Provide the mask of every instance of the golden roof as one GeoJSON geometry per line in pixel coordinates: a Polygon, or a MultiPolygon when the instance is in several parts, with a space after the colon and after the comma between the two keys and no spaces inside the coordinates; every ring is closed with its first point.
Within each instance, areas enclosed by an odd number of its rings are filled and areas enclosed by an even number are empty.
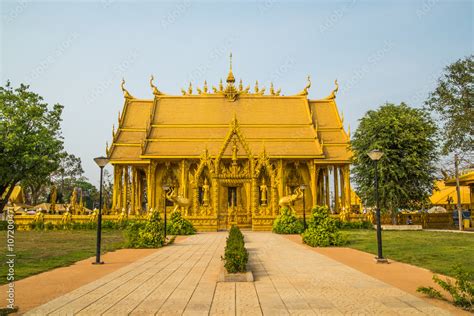
{"type": "MultiPolygon", "coordinates": [[[[459,181],[461,186],[469,186],[467,185],[473,186],[474,184],[474,170],[472,169],[468,169],[463,171],[462,171],[459,176],[459,181]]],[[[454,177],[446,180],[446,185],[449,186],[456,186],[456,180],[454,177]]]]}
{"type": "MultiPolygon", "coordinates": [[[[122,112],[119,116],[118,129],[113,131],[113,143],[107,153],[113,163],[147,161],[151,158],[199,157],[206,146],[212,156],[218,154],[234,120],[244,137],[251,152],[255,154],[262,152],[264,146],[269,157],[296,158],[313,158],[325,161],[346,163],[350,161],[351,153],[348,147],[349,137],[345,130],[335,102],[335,92],[329,97],[322,100],[307,100],[307,90],[310,86],[310,80],[302,92],[292,96],[280,96],[280,90],[276,91],[271,84],[270,94],[266,95],[264,88],[258,88],[258,83],[254,92],[250,92],[250,87],[244,88],[241,81],[237,88],[234,84],[234,79],[231,65],[226,88],[221,84],[210,92],[206,82],[202,89],[197,88],[198,94],[193,94],[192,87],[186,91],[182,89],[183,96],[174,96],[163,94],[150,82],[154,98],[145,100],[135,98],[122,86],[125,100],[122,112]]],[[[225,149],[224,156],[231,156],[230,149],[225,149]]],[[[246,150],[238,150],[240,156],[246,156],[246,150]]]]}
{"type": "MultiPolygon", "coordinates": [[[[431,204],[438,205],[457,204],[458,199],[457,198],[456,186],[449,186],[443,180],[439,180],[435,182],[435,188],[430,199],[431,204]],[[450,203],[447,203],[449,199],[450,203]]],[[[461,204],[470,204],[470,191],[468,186],[460,186],[461,192],[461,204]]]]}

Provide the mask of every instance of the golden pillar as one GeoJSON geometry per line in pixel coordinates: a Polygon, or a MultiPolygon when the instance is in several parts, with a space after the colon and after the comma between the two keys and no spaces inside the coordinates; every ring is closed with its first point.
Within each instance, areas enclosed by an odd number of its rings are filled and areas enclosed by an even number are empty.
{"type": "Polygon", "coordinates": [[[131,169],[131,185],[130,200],[131,214],[135,214],[136,200],[136,195],[135,197],[136,191],[136,171],[134,166],[132,166],[131,169]]]}
{"type": "Polygon", "coordinates": [[[325,203],[329,208],[330,206],[330,194],[329,177],[329,166],[327,166],[325,170],[325,203]]]}
{"type": "Polygon", "coordinates": [[[123,170],[124,172],[123,182],[122,199],[122,208],[125,208],[126,212],[128,212],[129,192],[129,183],[130,179],[129,174],[129,167],[127,166],[125,166],[123,170]]]}
{"type": "Polygon", "coordinates": [[[148,209],[147,212],[150,208],[154,208],[156,207],[155,202],[155,182],[156,164],[153,160],[149,165],[147,171],[147,205],[148,209]]]}
{"type": "Polygon", "coordinates": [[[317,172],[318,168],[314,163],[314,161],[312,161],[308,164],[310,175],[310,182],[311,190],[312,204],[313,206],[317,205],[317,172]]]}
{"type": "Polygon", "coordinates": [[[344,207],[345,209],[345,184],[344,171],[342,166],[341,168],[339,168],[340,187],[341,205],[341,211],[344,207]]]}
{"type": "Polygon", "coordinates": [[[142,197],[143,188],[142,184],[143,184],[142,178],[142,174],[141,169],[138,169],[137,167],[136,172],[137,176],[136,193],[136,207],[138,214],[140,214],[142,210],[142,204],[141,204],[143,195],[142,197]]]}
{"type": "Polygon", "coordinates": [[[117,210],[121,208],[121,204],[122,200],[121,198],[122,182],[122,167],[119,165],[114,165],[114,176],[113,195],[112,208],[113,212],[117,212],[117,210]]]}
{"type": "Polygon", "coordinates": [[[278,211],[278,203],[277,182],[275,178],[275,172],[272,172],[271,175],[271,200],[272,216],[276,216],[278,214],[277,209],[278,211]]]}
{"type": "Polygon", "coordinates": [[[212,180],[212,204],[213,206],[212,215],[218,216],[219,204],[219,183],[217,178],[213,177],[212,180]]]}
{"type": "Polygon", "coordinates": [[[335,212],[338,213],[339,213],[340,209],[339,208],[339,183],[338,176],[339,168],[336,166],[333,167],[334,173],[334,190],[335,208],[335,212]]]}
{"type": "Polygon", "coordinates": [[[278,179],[279,177],[278,190],[279,196],[282,197],[286,195],[286,192],[284,192],[284,168],[283,161],[281,158],[278,162],[278,179]]]}
{"type": "Polygon", "coordinates": [[[181,177],[180,175],[181,181],[181,188],[180,186],[182,196],[185,197],[187,197],[187,189],[186,170],[186,164],[184,159],[182,160],[181,161],[180,165],[181,177]]]}
{"type": "Polygon", "coordinates": [[[344,189],[345,193],[344,199],[345,201],[344,203],[346,207],[346,209],[350,211],[351,207],[350,196],[351,198],[350,189],[350,169],[349,165],[345,165],[344,168],[344,181],[345,185],[344,189]]]}
{"type": "Polygon", "coordinates": [[[256,177],[252,177],[251,188],[251,212],[252,216],[255,214],[257,210],[259,205],[258,196],[259,196],[258,192],[259,188],[257,183],[257,179],[256,177]]]}

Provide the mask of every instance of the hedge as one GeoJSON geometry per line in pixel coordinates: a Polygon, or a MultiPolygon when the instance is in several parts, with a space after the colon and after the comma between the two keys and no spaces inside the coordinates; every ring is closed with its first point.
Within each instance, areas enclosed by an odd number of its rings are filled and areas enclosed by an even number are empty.
{"type": "Polygon", "coordinates": [[[224,266],[229,273],[245,272],[248,260],[248,252],[246,248],[245,249],[244,237],[240,230],[237,226],[233,225],[230,230],[227,238],[224,256],[222,259],[225,261],[224,266]]]}

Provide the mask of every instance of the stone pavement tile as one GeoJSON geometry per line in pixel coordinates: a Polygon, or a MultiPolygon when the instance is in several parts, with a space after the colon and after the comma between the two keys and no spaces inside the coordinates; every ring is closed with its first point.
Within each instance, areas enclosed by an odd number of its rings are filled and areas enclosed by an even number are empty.
{"type": "Polygon", "coordinates": [[[140,315],[153,314],[157,312],[177,286],[178,286],[204,254],[203,250],[210,246],[208,240],[198,245],[198,250],[188,259],[184,260],[183,264],[162,283],[147,296],[144,299],[129,315],[140,315]]]}
{"type": "Polygon", "coordinates": [[[163,258],[157,257],[154,261],[154,265],[136,278],[124,284],[120,287],[110,292],[105,296],[101,298],[99,302],[92,304],[83,310],[79,313],[85,315],[92,314],[121,315],[129,313],[136,306],[140,303],[150,290],[157,287],[164,280],[176,270],[180,266],[173,263],[182,261],[187,259],[194,253],[192,245],[177,248],[171,257],[163,258]]]}
{"type": "Polygon", "coordinates": [[[314,314],[311,307],[306,299],[302,297],[299,291],[291,282],[289,278],[291,275],[284,274],[277,266],[274,262],[270,260],[266,260],[266,256],[262,256],[263,265],[267,271],[274,286],[284,303],[290,314],[304,313],[308,315],[314,314]]]}
{"type": "Polygon", "coordinates": [[[211,260],[214,256],[220,243],[220,239],[215,239],[210,247],[206,249],[203,255],[187,276],[179,285],[167,299],[156,315],[181,315],[195,290],[211,260]]]}
{"type": "Polygon", "coordinates": [[[208,315],[211,307],[216,285],[216,281],[222,265],[221,256],[223,253],[225,242],[225,234],[221,234],[218,239],[219,243],[214,256],[208,266],[195,290],[187,304],[183,315],[208,315]]]}
{"type": "Polygon", "coordinates": [[[92,291],[78,298],[59,309],[50,314],[52,315],[71,314],[75,314],[96,301],[122,285],[122,284],[130,282],[134,278],[140,274],[144,273],[147,269],[152,268],[155,263],[152,261],[143,265],[136,269],[132,270],[117,278],[116,278],[92,291]]]}
{"type": "Polygon", "coordinates": [[[253,282],[236,282],[236,315],[262,315],[262,313],[259,302],[255,287],[253,282]]]}
{"type": "Polygon", "coordinates": [[[219,282],[217,284],[210,312],[210,315],[214,315],[225,316],[235,315],[236,311],[235,306],[235,292],[236,284],[233,282],[219,282]]]}
{"type": "Polygon", "coordinates": [[[289,314],[286,307],[274,286],[271,280],[263,266],[255,254],[253,256],[249,257],[249,261],[252,262],[252,266],[257,267],[258,273],[254,274],[255,279],[254,284],[259,300],[262,311],[264,315],[287,315],[289,314]]]}
{"type": "MultiPolygon", "coordinates": [[[[77,289],[55,299],[32,310],[27,312],[26,315],[43,315],[51,312],[60,308],[65,305],[86,294],[94,290],[118,277],[120,277],[129,272],[130,268],[137,268],[153,259],[158,253],[154,253],[118,270],[107,275],[95,281],[85,285],[77,289]]],[[[164,249],[164,251],[158,252],[163,255],[168,255],[172,252],[168,249],[164,249]]]]}
{"type": "MultiPolygon", "coordinates": [[[[263,234],[248,232],[245,237],[254,245],[255,253],[284,302],[290,313],[309,313],[306,303],[315,314],[344,314],[355,315],[359,314],[386,315],[399,315],[399,310],[406,314],[444,315],[448,313],[429,304],[411,295],[362,273],[321,255],[317,255],[300,245],[289,245],[287,240],[277,235],[263,234]],[[411,301],[406,303],[408,296],[411,301]]],[[[260,294],[257,286],[259,278],[257,277],[256,283],[257,293],[260,294]]],[[[263,305],[260,299],[264,313],[263,305]]]]}

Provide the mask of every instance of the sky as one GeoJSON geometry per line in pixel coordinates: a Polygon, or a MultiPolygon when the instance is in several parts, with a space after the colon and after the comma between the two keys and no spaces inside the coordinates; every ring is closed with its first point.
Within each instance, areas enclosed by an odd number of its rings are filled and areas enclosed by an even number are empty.
{"type": "Polygon", "coordinates": [[[121,79],[125,77],[127,90],[137,98],[153,98],[148,81],[151,74],[155,75],[155,83],[164,93],[180,95],[181,88],[186,88],[190,81],[196,86],[207,80],[209,85],[217,85],[221,78],[225,79],[229,66],[229,52],[233,53],[233,71],[236,78],[253,87],[255,80],[268,89],[271,81],[285,95],[295,94],[305,88],[307,75],[312,77],[309,99],[323,98],[331,93],[336,78],[340,86],[336,101],[344,117],[344,126],[354,132],[360,118],[368,111],[388,102],[396,103],[405,102],[412,106],[421,107],[446,65],[473,53],[473,1],[273,1],[153,1],[4,1],[0,3],[1,19],[0,42],[0,78],[2,86],[9,79],[15,87],[25,82],[51,105],[57,103],[64,105],[62,128],[66,150],[82,159],[85,174],[94,184],[98,184],[99,170],[92,158],[105,154],[105,142],[111,142],[113,124],[117,125],[117,117],[124,101],[120,86],[121,79]]]}

